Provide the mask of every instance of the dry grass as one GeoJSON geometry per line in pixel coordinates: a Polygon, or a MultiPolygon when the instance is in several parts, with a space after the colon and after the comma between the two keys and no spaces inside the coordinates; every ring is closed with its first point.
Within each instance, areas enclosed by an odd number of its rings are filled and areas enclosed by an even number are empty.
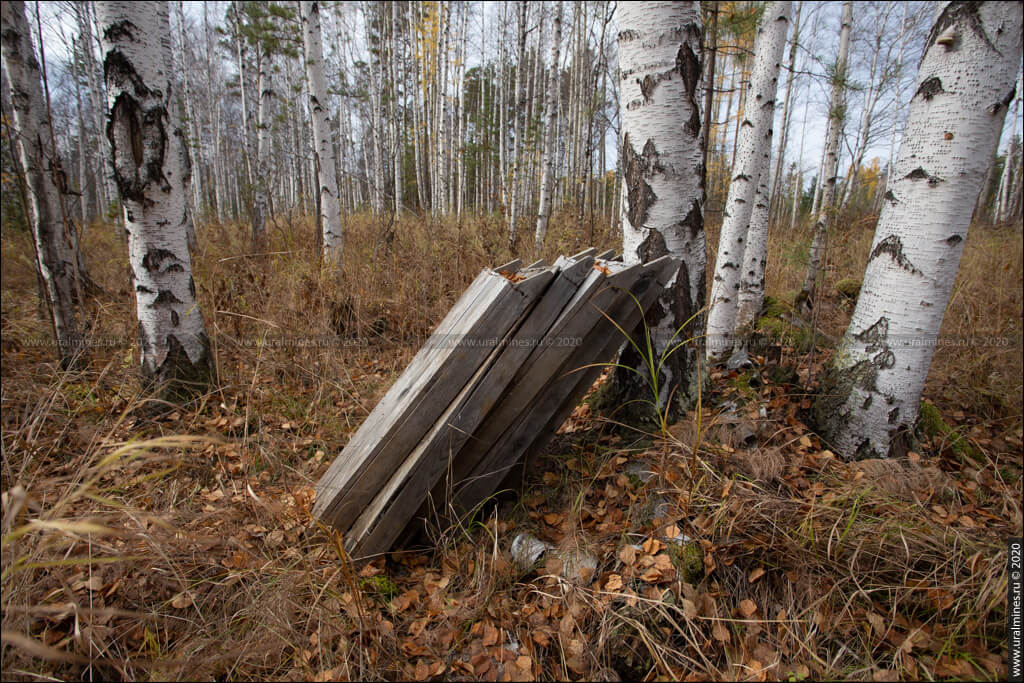
{"type": "MultiPolygon", "coordinates": [[[[987,466],[965,471],[949,451],[927,443],[924,463],[839,463],[800,443],[799,397],[766,386],[758,399],[770,407],[757,449],[729,451],[728,426],[715,426],[714,410],[702,415],[703,445],[693,454],[692,423],[680,424],[679,440],[628,442],[585,430],[560,438],[526,480],[527,492],[440,536],[436,551],[403,553],[356,568],[341,554],[339,539],[309,520],[312,485],[479,268],[511,259],[500,222],[486,218],[429,221],[406,217],[396,224],[390,250],[382,239],[387,225],[356,215],[347,224],[346,268],[339,283],[314,262],[312,222],[281,217],[271,227],[271,256],[247,257],[248,234],[238,223],[203,225],[194,273],[219,368],[218,386],[189,405],[153,416],[136,376],[133,304],[123,266],[124,248],[108,225],[92,225],[84,241],[93,276],[108,290],[88,306],[89,334],[113,341],[75,371],[57,371],[36,306],[27,238],[7,231],[2,239],[3,667],[4,678],[245,679],[286,678],[554,678],[673,677],[768,679],[906,677],[998,678],[1005,674],[1005,537],[1020,534],[1021,234],[978,230],[971,234],[944,332],[1013,336],[1017,346],[939,351],[925,392],[986,456],[987,466]],[[701,545],[707,576],[688,584],[672,573],[650,582],[618,557],[623,545],[654,538],[670,523],[701,545]],[[508,541],[523,528],[561,545],[581,545],[600,558],[595,582],[580,585],[560,578],[555,565],[524,575],[507,561],[508,541]],[[647,463],[658,475],[645,485],[628,479],[623,470],[632,461],[647,463]],[[332,346],[280,346],[281,340],[334,338],[332,346]],[[667,500],[669,517],[652,515],[667,500]]],[[[798,287],[808,234],[794,239],[773,235],[769,247],[768,291],[784,295],[798,287]]],[[[825,290],[841,277],[858,277],[869,247],[871,225],[844,226],[833,239],[825,290]]],[[[569,220],[555,220],[545,257],[585,247],[569,220]]],[[[850,310],[831,295],[823,302],[822,325],[831,335],[841,334],[850,310]]],[[[615,247],[615,237],[598,228],[599,248],[615,247]]]]}

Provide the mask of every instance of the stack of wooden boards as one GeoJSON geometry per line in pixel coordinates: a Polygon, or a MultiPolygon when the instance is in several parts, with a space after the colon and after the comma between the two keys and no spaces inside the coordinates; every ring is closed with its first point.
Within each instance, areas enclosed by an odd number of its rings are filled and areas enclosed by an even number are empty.
{"type": "Polygon", "coordinates": [[[481,273],[445,317],[431,337],[364,422],[318,483],[313,515],[342,532],[346,549],[354,560],[388,551],[413,517],[430,514],[452,521],[474,510],[494,492],[508,471],[524,456],[543,448],[575,407],[625,340],[615,324],[632,333],[675,273],[680,262],[667,256],[644,264],[627,265],[611,260],[612,252],[598,255],[591,249],[571,257],[560,257],[552,267],[540,262],[521,269],[518,261],[481,273]]]}

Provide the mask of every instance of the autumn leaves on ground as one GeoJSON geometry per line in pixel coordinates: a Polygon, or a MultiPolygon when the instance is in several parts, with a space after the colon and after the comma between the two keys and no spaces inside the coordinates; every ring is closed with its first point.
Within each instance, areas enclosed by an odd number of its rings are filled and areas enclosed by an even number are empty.
{"type": "MultiPolygon", "coordinates": [[[[692,414],[663,436],[616,428],[614,417],[580,406],[544,455],[488,507],[455,528],[429,530],[433,545],[354,566],[343,556],[339,538],[310,519],[313,484],[478,270],[509,257],[499,226],[483,218],[436,222],[410,218],[399,221],[391,247],[380,242],[381,224],[358,216],[349,222],[345,280],[338,286],[315,266],[311,222],[281,218],[271,228],[271,257],[245,258],[246,227],[201,223],[195,277],[220,375],[215,389],[191,404],[174,408],[144,396],[138,375],[132,299],[122,267],[124,249],[110,224],[93,223],[82,240],[91,272],[106,290],[86,303],[93,345],[82,368],[60,372],[36,301],[29,236],[6,230],[3,237],[3,669],[5,678],[232,679],[429,678],[507,680],[926,678],[1000,679],[1006,676],[1006,538],[1021,531],[1021,233],[982,227],[972,229],[943,333],[995,339],[974,348],[941,348],[932,367],[919,449],[908,461],[843,463],[823,447],[807,425],[808,391],[847,322],[852,303],[835,285],[863,272],[873,221],[841,222],[830,253],[817,333],[786,323],[785,303],[797,290],[810,233],[769,244],[768,315],[761,322],[765,353],[748,373],[715,371],[699,417],[692,414]],[[533,571],[518,567],[509,551],[512,538],[525,531],[556,547],[533,571]],[[595,571],[570,574],[561,557],[595,558],[595,571]]],[[[578,251],[578,226],[554,219],[548,253],[578,251]]],[[[597,232],[597,247],[614,247],[617,237],[597,232]]]]}

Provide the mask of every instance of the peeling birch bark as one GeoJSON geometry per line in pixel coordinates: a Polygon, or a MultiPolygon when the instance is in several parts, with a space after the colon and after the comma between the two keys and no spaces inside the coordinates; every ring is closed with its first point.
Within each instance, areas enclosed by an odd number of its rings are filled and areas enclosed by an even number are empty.
{"type": "Polygon", "coordinates": [[[989,154],[1000,133],[1013,90],[1022,48],[1022,4],[1002,2],[952,2],[941,6],[926,45],[909,108],[907,124],[877,228],[858,302],[848,329],[824,375],[813,410],[818,429],[837,452],[847,459],[899,456],[906,452],[943,317],[954,283],[975,202],[985,177],[989,154]]]}

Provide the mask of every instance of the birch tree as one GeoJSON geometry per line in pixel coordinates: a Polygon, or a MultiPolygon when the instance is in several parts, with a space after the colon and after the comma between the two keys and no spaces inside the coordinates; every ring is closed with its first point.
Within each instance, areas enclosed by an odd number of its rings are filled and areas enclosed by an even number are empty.
{"type": "Polygon", "coordinates": [[[2,17],[3,29],[0,33],[3,67],[7,77],[15,126],[18,154],[28,191],[28,215],[33,237],[37,271],[41,277],[61,361],[66,366],[72,362],[78,350],[78,330],[74,306],[76,261],[70,235],[67,231],[58,181],[62,174],[56,154],[55,139],[42,89],[40,66],[35,54],[23,1],[2,2],[2,17]]]}
{"type": "Polygon", "coordinates": [[[767,173],[771,170],[765,157],[770,159],[774,110],[780,64],[786,40],[792,2],[774,2],[766,7],[757,31],[754,59],[734,165],[726,203],[711,291],[707,328],[706,350],[708,359],[714,362],[722,360],[732,349],[737,306],[746,248],[751,229],[767,231],[767,216],[755,227],[750,221],[762,170],[767,173]]]}
{"type": "Polygon", "coordinates": [[[331,127],[328,111],[327,90],[324,72],[319,5],[318,1],[300,3],[303,23],[307,81],[309,93],[309,106],[312,122],[315,156],[319,170],[319,185],[318,190],[322,229],[323,256],[326,262],[341,265],[343,240],[334,151],[330,136],[331,127]]]}
{"type": "Polygon", "coordinates": [[[819,178],[821,197],[815,216],[815,224],[810,251],[809,260],[801,290],[797,297],[796,304],[808,311],[811,307],[824,249],[825,238],[833,219],[839,154],[839,138],[844,116],[844,98],[847,76],[847,68],[852,20],[852,2],[846,0],[843,5],[838,57],[832,75],[832,90],[829,109],[829,126],[819,178]]]}
{"type": "Polygon", "coordinates": [[[167,2],[98,2],[97,9],[105,51],[103,64],[109,105],[107,133],[111,145],[115,179],[125,210],[130,266],[135,289],[143,375],[164,386],[164,394],[172,396],[208,384],[211,368],[209,343],[197,301],[186,234],[189,219],[183,130],[173,127],[173,82],[168,71],[171,65],[169,16],[167,2]]]}
{"type": "MultiPolygon", "coordinates": [[[[621,153],[624,180],[622,194],[623,258],[628,263],[646,262],[668,254],[681,260],[680,269],[666,288],[648,321],[656,358],[664,356],[676,343],[700,335],[704,303],[705,239],[703,215],[704,188],[701,113],[697,97],[702,71],[700,52],[702,25],[698,2],[630,2],[618,6],[621,115],[623,131],[621,153]]],[[[695,400],[701,381],[698,365],[702,349],[697,340],[668,355],[657,378],[658,396],[650,397],[672,420],[695,400]]],[[[651,393],[642,374],[620,371],[616,373],[614,393],[632,398],[651,393]]],[[[619,362],[643,373],[643,363],[628,346],[619,362]]]]}
{"type": "Polygon", "coordinates": [[[899,456],[906,452],[943,318],[958,269],[976,197],[984,180],[989,153],[998,137],[1011,99],[1022,48],[1022,4],[995,2],[966,3],[952,2],[940,7],[928,38],[909,109],[907,124],[876,231],[858,302],[848,329],[822,379],[813,411],[819,430],[837,452],[847,459],[899,456]]]}
{"type": "Polygon", "coordinates": [[[1020,160],[1015,154],[1016,150],[1016,126],[1024,85],[1024,71],[1017,80],[1016,93],[1011,114],[1011,125],[1004,165],[997,196],[995,211],[996,220],[1002,223],[1011,221],[1012,216],[1011,212],[1012,200],[1012,180],[1016,173],[1020,160]]]}
{"type": "Polygon", "coordinates": [[[551,213],[552,195],[552,186],[554,179],[555,136],[557,123],[557,115],[558,93],[560,85],[559,72],[560,47],[562,35],[562,5],[560,0],[556,5],[553,27],[553,36],[551,50],[551,61],[545,115],[544,134],[543,165],[538,214],[535,236],[535,251],[540,251],[546,235],[551,213]]]}

